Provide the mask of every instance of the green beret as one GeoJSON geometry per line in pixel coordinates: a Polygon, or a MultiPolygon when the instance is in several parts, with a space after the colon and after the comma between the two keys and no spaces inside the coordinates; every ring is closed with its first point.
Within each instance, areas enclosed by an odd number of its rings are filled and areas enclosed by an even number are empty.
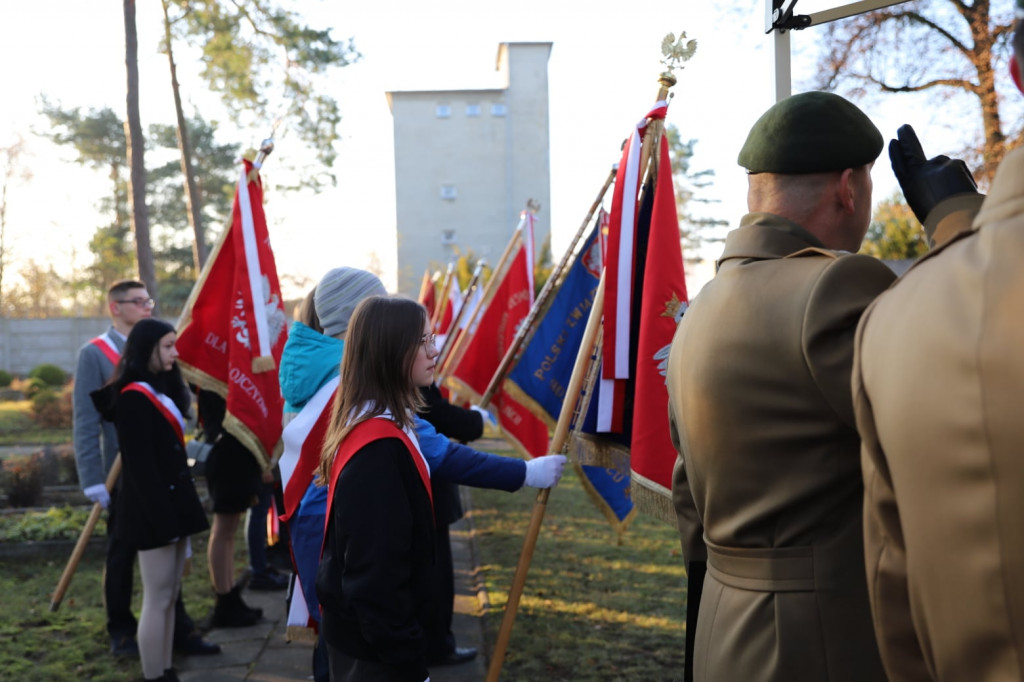
{"type": "Polygon", "coordinates": [[[751,129],[738,157],[738,164],[752,173],[806,174],[826,172],[858,167],[874,161],[883,149],[883,138],[878,129],[860,109],[846,99],[832,93],[815,91],[793,95],[776,103],[761,116],[751,129]]]}

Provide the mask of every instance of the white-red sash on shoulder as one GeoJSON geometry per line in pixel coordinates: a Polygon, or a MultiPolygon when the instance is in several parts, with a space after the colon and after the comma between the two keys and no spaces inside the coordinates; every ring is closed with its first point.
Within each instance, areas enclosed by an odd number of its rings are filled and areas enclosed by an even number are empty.
{"type": "Polygon", "coordinates": [[[406,432],[389,419],[377,417],[368,419],[356,425],[346,436],[340,445],[332,463],[325,521],[325,533],[331,518],[331,510],[337,481],[343,469],[355,454],[364,446],[373,441],[388,438],[400,438],[408,449],[430,500],[433,511],[432,490],[428,466],[418,447],[406,432]]]}
{"type": "Polygon", "coordinates": [[[147,382],[132,382],[124,387],[121,392],[136,391],[146,396],[171,425],[181,444],[184,448],[184,420],[179,409],[169,397],[155,390],[147,382]]]}
{"type": "Polygon", "coordinates": [[[121,355],[108,334],[104,334],[91,340],[90,343],[99,348],[104,355],[112,364],[116,366],[120,359],[121,355]]]}
{"type": "Polygon", "coordinates": [[[320,462],[325,438],[330,421],[334,399],[339,383],[339,378],[335,377],[323,385],[303,407],[296,417],[282,431],[284,451],[279,461],[284,497],[284,513],[280,519],[287,522],[297,511],[300,503],[307,491],[320,462]]]}

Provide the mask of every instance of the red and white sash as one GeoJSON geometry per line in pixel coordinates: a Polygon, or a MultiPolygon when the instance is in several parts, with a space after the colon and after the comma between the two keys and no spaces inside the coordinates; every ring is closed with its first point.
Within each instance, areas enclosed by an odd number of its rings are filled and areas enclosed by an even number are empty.
{"type": "Polygon", "coordinates": [[[283,453],[278,463],[281,474],[284,498],[284,513],[281,517],[281,521],[288,521],[297,511],[319,465],[325,437],[329,426],[335,394],[339,384],[339,377],[334,377],[322,386],[303,407],[293,420],[286,425],[282,433],[283,453]]]}
{"type": "Polygon", "coordinates": [[[132,382],[124,387],[121,391],[122,394],[128,391],[138,391],[147,397],[171,425],[182,446],[185,447],[184,434],[184,419],[179,409],[169,397],[157,391],[145,382],[132,382]]]}
{"type": "Polygon", "coordinates": [[[373,441],[388,438],[400,438],[408,449],[427,493],[433,511],[432,495],[429,468],[419,449],[418,442],[386,416],[382,416],[365,420],[354,427],[346,436],[340,445],[332,463],[327,503],[327,511],[325,519],[325,533],[331,518],[331,510],[337,481],[343,469],[355,454],[364,446],[373,441]]]}
{"type": "Polygon", "coordinates": [[[120,360],[121,354],[110,337],[108,332],[91,340],[90,343],[97,347],[112,364],[116,366],[120,360]]]}

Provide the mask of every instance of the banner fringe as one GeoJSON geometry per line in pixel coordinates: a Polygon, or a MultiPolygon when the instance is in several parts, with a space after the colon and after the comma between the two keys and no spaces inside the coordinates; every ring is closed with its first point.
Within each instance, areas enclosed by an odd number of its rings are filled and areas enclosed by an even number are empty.
{"type": "Polygon", "coordinates": [[[276,370],[276,364],[272,356],[259,356],[252,359],[252,371],[255,373],[260,373],[276,370]]]}
{"type": "Polygon", "coordinates": [[[675,528],[677,527],[677,519],[670,490],[643,476],[631,470],[631,490],[635,509],[640,511],[647,515],[664,522],[675,528]]]}
{"type": "Polygon", "coordinates": [[[315,643],[318,638],[316,631],[310,627],[294,625],[288,625],[286,629],[285,638],[287,642],[297,641],[315,643]]]}

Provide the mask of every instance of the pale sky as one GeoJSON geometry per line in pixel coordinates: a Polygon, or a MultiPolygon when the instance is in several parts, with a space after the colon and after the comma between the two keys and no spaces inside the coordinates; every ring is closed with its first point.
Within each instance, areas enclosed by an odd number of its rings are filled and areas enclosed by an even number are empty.
{"type": "MultiPolygon", "coordinates": [[[[657,3],[649,13],[636,4],[609,0],[578,1],[400,0],[372,3],[301,0],[281,3],[298,11],[315,27],[331,26],[336,39],[353,37],[363,61],[335,72],[326,88],[339,100],[344,119],[337,163],[338,187],[316,196],[286,197],[269,193],[266,208],[279,274],[314,282],[338,264],[366,268],[374,252],[385,269],[385,284],[394,288],[395,228],[392,122],[384,94],[388,90],[475,88],[494,86],[496,49],[501,41],[553,41],[549,64],[551,207],[543,207],[539,219],[551,222],[556,260],[581,221],[619,153],[620,143],[655,101],[663,35],[683,31],[700,43],[696,55],[678,75],[667,120],[680,128],[684,139],[697,138],[693,170],[715,169],[714,187],[704,195],[722,202],[709,211],[734,224],[745,211],[746,181],[735,159],[750,125],[772,103],[771,39],[763,30],[764,0],[743,0],[727,4],[689,0],[657,3]]],[[[30,154],[22,163],[35,174],[32,182],[9,189],[8,239],[16,258],[52,262],[61,273],[90,261],[87,243],[100,221],[95,202],[108,192],[108,181],[98,173],[69,162],[70,154],[31,134],[44,126],[35,100],[40,93],[65,107],[99,108],[106,105],[123,114],[125,97],[123,14],[120,2],[37,0],[0,5],[0,145],[7,146],[18,132],[27,138],[30,154]]],[[[143,126],[174,121],[166,58],[156,51],[163,24],[158,2],[137,3],[143,126]]],[[[210,102],[188,63],[179,56],[179,78],[186,103],[200,104],[205,119],[219,119],[218,140],[255,147],[267,130],[235,130],[210,102]]],[[[815,28],[793,34],[794,91],[813,67],[815,28]]],[[[265,181],[272,186],[275,160],[307,153],[284,131],[264,170],[265,181]]],[[[906,112],[898,103],[869,111],[888,139],[906,112]]],[[[876,201],[896,187],[884,157],[873,172],[876,201]]],[[[803,0],[797,9],[807,13],[834,3],[828,0],[803,0]]],[[[707,275],[687,282],[692,297],[707,275]]]]}

